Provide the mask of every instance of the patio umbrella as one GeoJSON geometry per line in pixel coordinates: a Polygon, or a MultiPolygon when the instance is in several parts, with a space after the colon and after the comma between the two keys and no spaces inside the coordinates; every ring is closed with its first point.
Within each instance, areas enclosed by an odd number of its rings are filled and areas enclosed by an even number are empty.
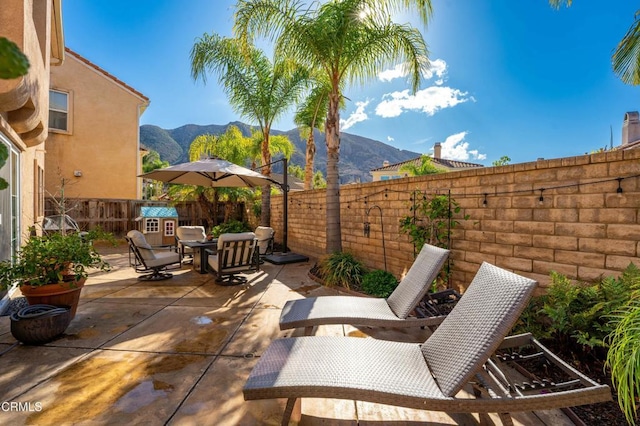
{"type": "Polygon", "coordinates": [[[249,169],[218,158],[209,158],[191,162],[178,164],[170,167],[155,170],[138,176],[143,178],[156,180],[168,183],[194,185],[206,187],[257,187],[274,184],[280,185],[276,180],[249,169]]]}
{"type": "MultiPolygon", "coordinates": [[[[276,180],[249,169],[218,158],[209,158],[187,163],[183,163],[149,172],[138,176],[143,178],[156,180],[168,183],[194,185],[208,187],[257,187],[274,184],[283,189],[283,239],[284,253],[279,256],[271,255],[271,263],[290,263],[308,260],[308,257],[288,252],[287,244],[288,228],[288,180],[285,172],[282,184],[276,180]]],[[[287,171],[287,159],[283,158],[283,169],[287,171]]]]}

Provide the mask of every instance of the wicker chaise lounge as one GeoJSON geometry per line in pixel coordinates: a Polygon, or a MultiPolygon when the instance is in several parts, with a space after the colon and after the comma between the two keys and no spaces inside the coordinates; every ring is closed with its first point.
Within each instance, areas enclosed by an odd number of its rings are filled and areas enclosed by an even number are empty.
{"type": "Polygon", "coordinates": [[[505,378],[497,360],[492,356],[499,347],[530,342],[537,343],[528,335],[504,339],[526,305],[537,283],[484,262],[471,284],[453,310],[422,345],[418,344],[346,337],[312,336],[278,339],[271,343],[252,371],[243,389],[245,400],[288,398],[282,423],[287,425],[292,413],[298,416],[302,397],[348,399],[452,413],[499,413],[504,424],[512,422],[508,413],[565,407],[611,400],[610,389],[589,379],[558,359],[554,360],[565,372],[573,377],[580,388],[567,390],[562,384],[556,389],[535,390],[533,395],[526,393],[505,378]],[[460,390],[471,382],[476,398],[456,397],[460,390]]]}
{"type": "Polygon", "coordinates": [[[387,327],[415,327],[434,326],[442,322],[445,316],[439,316],[422,318],[408,317],[411,312],[423,298],[443,266],[449,254],[449,250],[425,244],[406,275],[394,291],[387,299],[377,298],[368,298],[353,296],[322,296],[289,301],[285,305],[281,313],[279,325],[281,330],[305,327],[305,335],[310,335],[314,326],[329,324],[348,324],[364,326],[387,327]]]}

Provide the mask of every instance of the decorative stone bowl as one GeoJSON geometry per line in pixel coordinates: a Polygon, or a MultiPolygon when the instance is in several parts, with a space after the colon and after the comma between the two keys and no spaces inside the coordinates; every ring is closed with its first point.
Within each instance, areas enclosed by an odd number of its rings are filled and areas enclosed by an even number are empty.
{"type": "Polygon", "coordinates": [[[26,307],[11,315],[11,333],[17,340],[25,344],[34,345],[43,344],[51,341],[64,332],[68,326],[71,320],[71,313],[70,308],[66,306],[62,307],[50,305],[37,304],[26,307]]]}

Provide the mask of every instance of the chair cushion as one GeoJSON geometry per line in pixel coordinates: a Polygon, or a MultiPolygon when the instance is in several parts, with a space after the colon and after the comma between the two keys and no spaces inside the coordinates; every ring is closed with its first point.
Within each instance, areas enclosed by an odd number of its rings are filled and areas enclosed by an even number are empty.
{"type": "Polygon", "coordinates": [[[151,245],[149,245],[144,236],[141,232],[136,230],[132,230],[127,233],[127,237],[129,237],[133,243],[139,250],[141,255],[145,261],[152,260],[156,258],[152,249],[151,245]]]}
{"type": "Polygon", "coordinates": [[[179,226],[176,230],[176,234],[179,240],[196,241],[202,240],[206,239],[206,232],[204,226],[179,226]]]}
{"type": "Polygon", "coordinates": [[[275,231],[270,227],[266,227],[260,226],[255,229],[255,234],[258,239],[258,244],[260,251],[260,255],[265,254],[269,246],[269,241],[274,237],[275,231]]]}
{"type": "Polygon", "coordinates": [[[147,267],[151,268],[161,266],[167,265],[180,262],[180,254],[173,251],[155,251],[155,259],[146,261],[147,267]]]}
{"type": "Polygon", "coordinates": [[[224,233],[219,236],[218,241],[218,247],[222,247],[223,243],[228,241],[232,241],[251,240],[256,238],[256,234],[252,232],[244,232],[242,233],[224,233]]]}

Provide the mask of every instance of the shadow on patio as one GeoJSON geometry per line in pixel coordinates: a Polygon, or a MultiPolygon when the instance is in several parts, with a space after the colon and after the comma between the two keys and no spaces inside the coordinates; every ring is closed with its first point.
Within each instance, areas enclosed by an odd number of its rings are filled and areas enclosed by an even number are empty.
{"type": "MultiPolygon", "coordinates": [[[[113,267],[112,272],[92,275],[85,286],[76,316],[62,337],[44,346],[25,346],[16,342],[10,332],[9,317],[0,317],[0,400],[3,404],[0,413],[0,424],[138,424],[161,425],[166,424],[237,425],[279,424],[286,401],[243,401],[242,387],[257,359],[274,338],[291,336],[291,331],[281,332],[278,326],[280,312],[286,300],[336,293],[313,282],[306,276],[312,264],[262,265],[260,272],[249,275],[248,284],[232,287],[217,286],[211,274],[200,275],[185,264],[170,280],[149,283],[138,281],[135,272],[128,265],[126,246],[104,254],[113,267]]],[[[303,399],[303,424],[476,424],[479,417],[451,415],[361,402],[337,400],[303,399]]],[[[378,338],[422,342],[427,337],[423,330],[376,330],[346,326],[321,326],[315,334],[378,338]]],[[[560,411],[514,414],[515,424],[572,424],[560,411]]],[[[499,423],[496,415],[487,421],[499,423]]]]}

